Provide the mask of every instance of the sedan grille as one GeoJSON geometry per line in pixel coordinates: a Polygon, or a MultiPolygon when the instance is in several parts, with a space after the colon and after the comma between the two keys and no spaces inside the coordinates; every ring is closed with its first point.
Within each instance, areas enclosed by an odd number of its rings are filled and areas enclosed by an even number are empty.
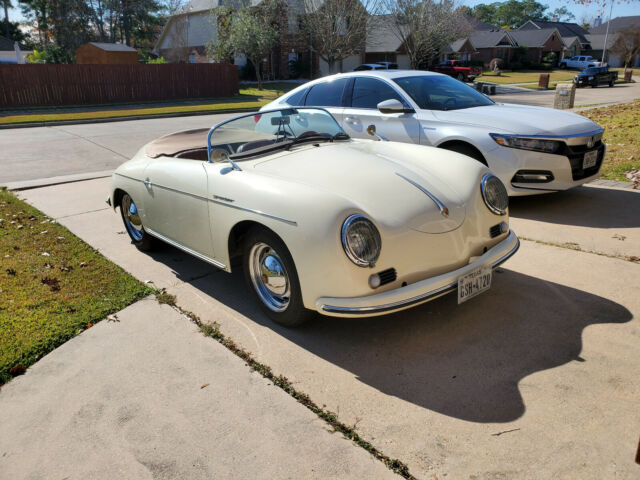
{"type": "Polygon", "coordinates": [[[585,145],[566,146],[566,149],[564,153],[569,159],[571,167],[573,180],[579,180],[596,174],[601,167],[604,157],[605,146],[600,140],[591,148],[589,148],[585,145]],[[592,167],[583,170],[583,161],[585,153],[595,150],[598,152],[596,164],[592,167]]]}

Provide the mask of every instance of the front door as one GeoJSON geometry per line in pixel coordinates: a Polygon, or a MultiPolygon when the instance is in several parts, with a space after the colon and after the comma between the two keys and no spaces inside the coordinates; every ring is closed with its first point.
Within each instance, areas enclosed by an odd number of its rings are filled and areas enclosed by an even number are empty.
{"type": "Polygon", "coordinates": [[[371,139],[366,130],[369,125],[375,125],[377,132],[389,140],[407,143],[420,143],[420,126],[415,113],[405,113],[383,114],[377,109],[378,103],[386,100],[397,99],[409,108],[408,102],[397,91],[384,81],[370,77],[356,77],[353,86],[350,103],[348,103],[342,114],[341,125],[344,131],[349,135],[355,138],[364,138],[371,139]]]}
{"type": "Polygon", "coordinates": [[[207,192],[207,174],[202,161],[169,157],[160,157],[149,164],[145,171],[145,181],[147,196],[144,203],[148,219],[146,223],[155,232],[178,244],[208,257],[214,256],[210,231],[207,192]]]}

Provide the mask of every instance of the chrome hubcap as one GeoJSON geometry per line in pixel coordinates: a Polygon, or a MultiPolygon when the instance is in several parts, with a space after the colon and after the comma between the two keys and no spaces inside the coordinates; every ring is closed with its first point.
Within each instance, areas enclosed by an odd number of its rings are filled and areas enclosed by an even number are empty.
{"type": "Polygon", "coordinates": [[[288,307],[290,299],[290,283],[289,278],[283,263],[277,252],[265,243],[257,243],[250,249],[249,262],[250,276],[254,287],[261,301],[271,310],[275,312],[282,312],[288,307]]]}
{"type": "Polygon", "coordinates": [[[132,238],[136,241],[141,241],[143,237],[143,227],[136,205],[128,194],[123,195],[121,207],[123,214],[124,222],[127,229],[132,238]]]}

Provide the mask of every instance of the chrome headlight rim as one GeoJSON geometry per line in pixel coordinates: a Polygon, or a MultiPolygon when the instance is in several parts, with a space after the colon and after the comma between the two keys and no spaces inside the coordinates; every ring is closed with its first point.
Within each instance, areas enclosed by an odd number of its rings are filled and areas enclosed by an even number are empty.
{"type": "Polygon", "coordinates": [[[375,265],[380,255],[382,245],[381,238],[379,231],[373,222],[363,214],[351,214],[344,221],[341,228],[341,241],[343,249],[348,258],[356,265],[363,268],[373,268],[375,265]],[[363,221],[368,223],[374,235],[373,240],[377,250],[371,259],[364,259],[360,257],[354,252],[349,244],[347,237],[350,228],[358,221],[363,221]]]}
{"type": "Polygon", "coordinates": [[[521,135],[490,133],[490,137],[499,145],[508,148],[551,154],[559,154],[562,150],[564,142],[560,140],[549,138],[538,138],[530,136],[521,135]]]}
{"type": "Polygon", "coordinates": [[[486,173],[482,178],[480,186],[483,200],[488,209],[494,214],[502,216],[506,215],[508,208],[508,194],[504,185],[497,176],[491,173],[486,173]],[[507,197],[507,204],[505,208],[501,209],[497,206],[490,203],[487,198],[487,185],[488,181],[494,177],[500,184],[504,190],[507,197]]]}

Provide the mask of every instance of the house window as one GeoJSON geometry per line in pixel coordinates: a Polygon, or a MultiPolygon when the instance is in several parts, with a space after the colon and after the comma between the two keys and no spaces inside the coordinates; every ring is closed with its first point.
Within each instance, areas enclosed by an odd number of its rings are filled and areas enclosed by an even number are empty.
{"type": "Polygon", "coordinates": [[[298,33],[300,29],[299,20],[298,16],[294,14],[289,14],[288,17],[288,33],[290,34],[294,34],[298,33]]]}

